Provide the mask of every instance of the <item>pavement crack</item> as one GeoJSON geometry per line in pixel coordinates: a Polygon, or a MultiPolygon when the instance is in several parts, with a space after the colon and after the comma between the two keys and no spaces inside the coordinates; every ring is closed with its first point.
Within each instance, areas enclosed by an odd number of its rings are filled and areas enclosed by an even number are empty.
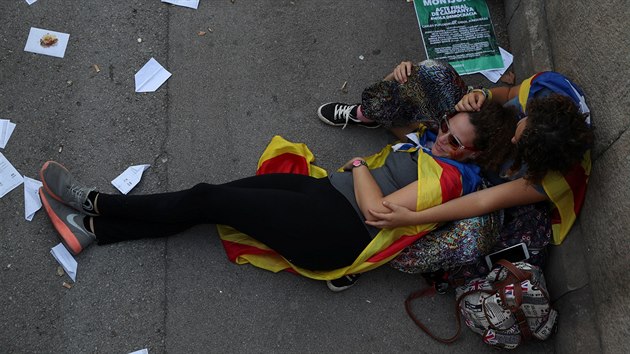
{"type": "Polygon", "coordinates": [[[516,6],[510,15],[507,21],[507,26],[508,28],[514,16],[517,12],[521,4],[521,0],[519,0],[516,6]]]}

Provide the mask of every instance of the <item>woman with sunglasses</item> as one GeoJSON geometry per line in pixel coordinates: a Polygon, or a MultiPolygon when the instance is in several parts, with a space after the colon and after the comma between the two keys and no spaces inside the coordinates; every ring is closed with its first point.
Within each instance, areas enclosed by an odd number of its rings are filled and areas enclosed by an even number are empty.
{"type": "Polygon", "coordinates": [[[555,72],[544,72],[530,77],[518,86],[475,90],[465,95],[455,107],[459,111],[478,111],[484,103],[490,101],[516,108],[518,122],[511,141],[516,150],[498,169],[485,169],[497,185],[422,211],[415,211],[388,201],[383,202],[388,211],[370,211],[374,219],[366,221],[373,226],[387,228],[431,222],[443,222],[480,216],[496,210],[550,200],[554,209],[552,218],[553,244],[559,244],[565,238],[581,207],[590,171],[590,149],[593,139],[588,110],[581,89],[567,78],[555,72]]]}
{"type": "Polygon", "coordinates": [[[463,162],[484,154],[495,155],[510,140],[510,134],[496,135],[488,132],[513,130],[515,123],[511,118],[513,112],[495,103],[477,112],[462,112],[443,120],[443,129],[436,135],[428,132],[419,137],[420,148],[399,149],[396,153],[387,148],[382,167],[369,169],[364,158],[353,158],[338,172],[331,174],[329,178],[316,178],[299,174],[263,174],[218,185],[202,183],[183,191],[146,195],[113,195],[101,193],[78,182],[65,167],[53,161],[46,162],[39,173],[44,186],[40,191],[40,197],[48,215],[66,247],[76,255],[92,243],[104,244],[148,237],[164,237],[181,232],[197,224],[208,223],[229,225],[270,248],[298,269],[316,271],[334,270],[352,265],[381,229],[365,225],[365,220],[373,220],[369,210],[386,211],[381,202],[386,201],[412,208],[420,204],[419,195],[433,195],[442,193],[445,200],[474,191],[480,180],[477,167],[463,162]],[[423,185],[418,181],[419,169],[435,165],[449,173],[423,174],[423,185]]]}

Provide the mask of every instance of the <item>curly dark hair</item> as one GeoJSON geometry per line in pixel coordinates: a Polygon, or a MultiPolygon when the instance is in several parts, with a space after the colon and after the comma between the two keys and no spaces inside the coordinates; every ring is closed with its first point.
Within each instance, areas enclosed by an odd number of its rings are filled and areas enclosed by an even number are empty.
{"type": "Polygon", "coordinates": [[[474,162],[487,171],[498,171],[502,163],[512,158],[515,153],[515,146],[510,142],[516,128],[515,110],[511,107],[505,107],[495,102],[486,101],[479,112],[469,112],[471,124],[475,127],[476,135],[473,144],[481,153],[474,158],[474,162]]]}
{"type": "Polygon", "coordinates": [[[586,115],[580,112],[577,106],[570,97],[558,94],[553,94],[546,97],[533,99],[527,103],[527,124],[517,144],[517,154],[512,170],[517,170],[523,164],[527,164],[527,171],[524,178],[533,183],[540,183],[548,171],[557,171],[562,174],[568,172],[570,168],[581,161],[585,152],[589,149],[593,142],[593,134],[592,129],[585,121],[586,115]]]}

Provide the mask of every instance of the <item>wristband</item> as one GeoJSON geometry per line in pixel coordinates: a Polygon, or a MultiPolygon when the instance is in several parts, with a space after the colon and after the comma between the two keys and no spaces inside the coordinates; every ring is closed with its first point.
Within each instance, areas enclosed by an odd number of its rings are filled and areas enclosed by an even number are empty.
{"type": "Polygon", "coordinates": [[[473,92],[479,92],[483,94],[486,100],[491,101],[492,99],[492,93],[489,89],[483,88],[479,88],[481,89],[474,89],[470,91],[473,92]]]}

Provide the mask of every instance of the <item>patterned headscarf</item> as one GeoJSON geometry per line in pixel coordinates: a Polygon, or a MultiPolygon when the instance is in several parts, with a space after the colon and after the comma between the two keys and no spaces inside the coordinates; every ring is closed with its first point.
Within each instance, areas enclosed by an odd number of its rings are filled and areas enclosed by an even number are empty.
{"type": "Polygon", "coordinates": [[[362,96],[362,107],[364,115],[388,128],[394,126],[405,126],[412,122],[423,122],[432,127],[436,126],[437,122],[444,114],[452,111],[455,105],[464,95],[468,88],[452,66],[445,62],[430,60],[426,60],[414,66],[408,80],[404,85],[394,81],[381,81],[365,89],[362,96]]]}

